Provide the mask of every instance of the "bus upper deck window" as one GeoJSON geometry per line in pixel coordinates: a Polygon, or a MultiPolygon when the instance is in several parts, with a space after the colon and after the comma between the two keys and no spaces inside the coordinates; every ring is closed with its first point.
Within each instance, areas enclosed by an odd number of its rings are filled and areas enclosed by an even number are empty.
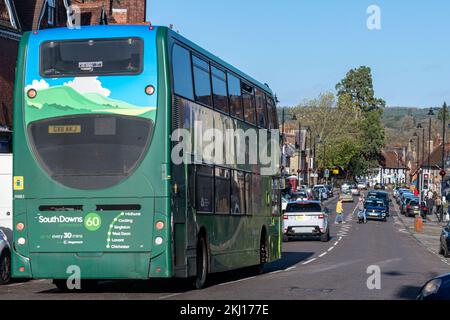
{"type": "Polygon", "coordinates": [[[40,50],[40,72],[43,77],[82,76],[119,75],[134,75],[142,72],[143,64],[143,40],[139,38],[112,38],[110,39],[70,40],[60,41],[47,41],[42,44],[40,50]]]}

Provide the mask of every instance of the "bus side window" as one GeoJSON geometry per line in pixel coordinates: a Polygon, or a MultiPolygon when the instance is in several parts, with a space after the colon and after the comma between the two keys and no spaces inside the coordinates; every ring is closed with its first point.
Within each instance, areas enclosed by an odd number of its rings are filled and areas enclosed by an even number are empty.
{"type": "Polygon", "coordinates": [[[254,88],[244,83],[242,83],[242,94],[244,110],[244,115],[245,121],[254,125],[256,125],[255,103],[254,98],[254,88]]]}
{"type": "Polygon", "coordinates": [[[194,101],[194,92],[192,80],[192,68],[190,56],[190,52],[186,49],[176,44],[173,46],[172,59],[172,70],[173,74],[174,90],[175,94],[186,98],[194,101]]]}
{"type": "Polygon", "coordinates": [[[197,166],[196,185],[196,208],[198,212],[207,213],[213,213],[213,201],[214,197],[213,193],[214,187],[213,168],[208,166],[202,165],[197,166]]]}
{"type": "Polygon", "coordinates": [[[270,104],[269,97],[265,96],[266,104],[266,112],[268,121],[267,124],[267,129],[274,129],[274,125],[273,118],[272,108],[270,104]]]}
{"type": "Polygon", "coordinates": [[[215,214],[230,214],[230,170],[216,167],[215,170],[215,214]]]}
{"type": "Polygon", "coordinates": [[[214,108],[228,114],[229,112],[228,104],[226,76],[225,72],[213,66],[211,68],[212,78],[213,94],[214,104],[214,108]]]}
{"type": "Polygon", "coordinates": [[[257,89],[256,90],[255,96],[256,100],[256,107],[257,125],[262,128],[266,128],[267,124],[266,120],[267,114],[264,93],[257,89]]]}
{"type": "Polygon", "coordinates": [[[195,97],[196,101],[208,106],[212,107],[211,88],[210,74],[209,63],[193,55],[192,59],[193,61],[195,97]]]}
{"type": "Polygon", "coordinates": [[[229,73],[228,74],[228,89],[229,93],[230,111],[231,115],[243,120],[243,110],[241,96],[241,89],[240,80],[236,77],[229,73]]]}

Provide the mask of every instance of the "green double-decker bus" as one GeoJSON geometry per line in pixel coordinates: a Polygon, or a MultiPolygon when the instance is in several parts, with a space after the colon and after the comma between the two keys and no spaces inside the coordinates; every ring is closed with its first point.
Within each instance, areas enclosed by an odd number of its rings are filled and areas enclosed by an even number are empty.
{"type": "Polygon", "coordinates": [[[58,28],[24,34],[20,44],[14,102],[14,212],[14,241],[12,259],[13,276],[22,278],[53,279],[57,287],[64,288],[75,269],[82,280],[171,278],[194,278],[196,287],[204,287],[208,274],[251,266],[260,266],[281,257],[279,174],[279,145],[269,143],[279,137],[274,97],[269,87],[256,81],[168,28],[141,25],[137,26],[97,26],[74,29],[58,28]],[[201,139],[208,130],[218,133],[232,132],[224,141],[213,139],[217,148],[209,156],[201,139]],[[261,162],[264,147],[273,161],[261,162]],[[236,132],[245,132],[243,142],[238,139],[236,132]],[[238,161],[243,151],[245,161],[238,161]],[[251,133],[257,133],[253,142],[251,133]]]}

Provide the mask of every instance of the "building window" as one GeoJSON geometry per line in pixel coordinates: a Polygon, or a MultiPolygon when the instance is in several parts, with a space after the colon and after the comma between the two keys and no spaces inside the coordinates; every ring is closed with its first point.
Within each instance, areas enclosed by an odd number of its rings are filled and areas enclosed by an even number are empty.
{"type": "Polygon", "coordinates": [[[0,0],[0,26],[2,26],[11,29],[19,29],[19,27],[14,9],[13,3],[9,0],[0,0]]]}
{"type": "Polygon", "coordinates": [[[189,99],[194,100],[193,92],[192,73],[192,69],[190,56],[190,52],[186,49],[178,45],[174,45],[172,55],[172,67],[174,86],[174,92],[178,95],[189,99]]]}
{"type": "Polygon", "coordinates": [[[231,115],[243,120],[243,112],[241,96],[241,91],[240,80],[236,77],[230,74],[228,74],[228,88],[229,92],[230,110],[231,115]]]}
{"type": "Polygon", "coordinates": [[[192,57],[194,69],[194,77],[195,99],[196,101],[208,106],[212,107],[211,88],[210,76],[209,63],[195,56],[192,57]]]}
{"type": "Polygon", "coordinates": [[[221,111],[225,113],[229,113],[228,102],[227,92],[226,73],[221,70],[213,66],[211,68],[212,78],[213,94],[214,104],[214,108],[221,111]]]}

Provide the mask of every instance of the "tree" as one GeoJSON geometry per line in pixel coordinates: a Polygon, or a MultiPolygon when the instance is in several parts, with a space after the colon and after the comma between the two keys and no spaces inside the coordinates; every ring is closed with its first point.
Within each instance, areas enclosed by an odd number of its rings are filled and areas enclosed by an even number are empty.
{"type": "Polygon", "coordinates": [[[370,67],[363,66],[349,71],[344,79],[336,85],[337,95],[340,97],[345,94],[350,97],[354,105],[359,111],[360,114],[381,108],[384,108],[386,104],[384,100],[375,98],[371,71],[370,67]]]}

